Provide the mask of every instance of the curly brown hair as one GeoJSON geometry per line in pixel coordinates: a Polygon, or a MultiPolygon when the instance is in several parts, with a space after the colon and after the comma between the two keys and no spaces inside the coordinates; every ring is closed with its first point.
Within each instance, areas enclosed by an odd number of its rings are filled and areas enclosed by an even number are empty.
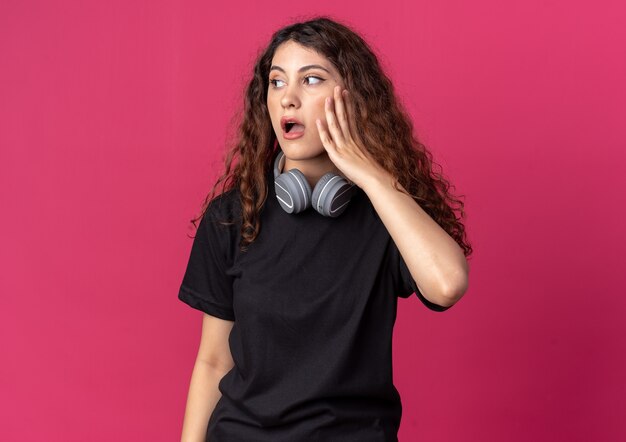
{"type": "Polygon", "coordinates": [[[273,33],[269,44],[257,57],[252,76],[245,90],[243,109],[234,114],[231,124],[237,127],[235,136],[226,142],[231,146],[225,153],[225,169],[205,199],[199,216],[190,221],[195,225],[203,217],[209,204],[213,200],[218,185],[222,182],[222,193],[238,186],[240,192],[241,212],[241,251],[246,251],[248,245],[254,241],[260,231],[259,213],[268,195],[267,173],[272,170],[278,144],[267,106],[270,67],[275,52],[282,43],[293,41],[326,57],[339,72],[351,93],[362,143],[372,157],[402,185],[407,192],[462,248],[466,257],[472,254],[472,248],[466,238],[464,225],[461,221],[465,216],[463,202],[452,195],[449,182],[443,177],[440,166],[432,161],[432,155],[414,134],[413,125],[408,113],[396,97],[393,85],[382,69],[375,54],[366,42],[349,27],[325,16],[318,16],[313,19],[289,25],[273,33]],[[231,172],[232,163],[237,156],[238,161],[231,172]],[[460,211],[460,217],[455,216],[455,210],[460,211]],[[439,167],[439,173],[433,170],[434,166],[439,167]]]}

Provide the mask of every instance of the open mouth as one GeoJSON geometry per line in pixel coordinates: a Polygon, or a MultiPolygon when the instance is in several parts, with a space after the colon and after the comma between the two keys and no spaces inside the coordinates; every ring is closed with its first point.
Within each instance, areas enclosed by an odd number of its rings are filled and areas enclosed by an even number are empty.
{"type": "Polygon", "coordinates": [[[289,122],[285,124],[285,132],[288,133],[299,133],[304,132],[304,127],[303,125],[291,122],[289,122]]]}

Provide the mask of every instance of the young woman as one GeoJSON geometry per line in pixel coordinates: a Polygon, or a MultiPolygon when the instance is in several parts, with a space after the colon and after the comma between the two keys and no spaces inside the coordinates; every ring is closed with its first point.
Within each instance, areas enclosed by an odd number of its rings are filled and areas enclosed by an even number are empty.
{"type": "Polygon", "coordinates": [[[226,157],[225,171],[206,198],[197,231],[178,298],[204,314],[201,342],[191,380],[183,427],[182,440],[239,441],[396,441],[402,410],[399,394],[392,382],[392,334],[398,296],[406,298],[414,293],[430,310],[445,311],[462,297],[468,286],[468,257],[472,251],[465,239],[464,226],[455,215],[454,204],[464,215],[462,202],[450,195],[448,182],[432,170],[432,156],[414,136],[409,118],[395,98],[392,85],[368,45],[352,29],[324,17],[293,24],[276,32],[254,66],[254,74],[247,87],[238,138],[226,157]],[[222,193],[215,197],[215,188],[222,182],[222,193]],[[239,159],[231,172],[233,158],[239,159]]]}

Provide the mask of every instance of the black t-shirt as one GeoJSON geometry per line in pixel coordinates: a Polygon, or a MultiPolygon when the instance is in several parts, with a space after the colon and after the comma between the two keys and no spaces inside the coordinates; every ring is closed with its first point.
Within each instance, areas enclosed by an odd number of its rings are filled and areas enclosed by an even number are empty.
{"type": "Polygon", "coordinates": [[[325,217],[312,209],[296,214],[285,213],[276,199],[272,174],[267,174],[269,194],[260,214],[260,233],[247,252],[239,251],[239,240],[241,208],[238,189],[232,189],[214,198],[199,225],[178,297],[193,308],[235,323],[228,340],[235,366],[220,380],[219,389],[222,395],[208,422],[207,437],[211,442],[350,441],[396,441],[402,413],[401,399],[392,381],[392,333],[396,316],[397,296],[405,298],[415,293],[428,308],[435,311],[448,310],[426,300],[420,293],[392,239],[364,191],[358,188],[344,213],[336,218],[325,217]],[[230,220],[236,219],[232,226],[219,225],[218,220],[230,220]]]}

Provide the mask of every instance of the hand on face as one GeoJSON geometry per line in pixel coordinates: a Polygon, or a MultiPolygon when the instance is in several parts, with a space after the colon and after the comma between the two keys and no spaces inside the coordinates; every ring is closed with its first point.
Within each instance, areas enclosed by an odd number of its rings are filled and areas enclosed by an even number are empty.
{"type": "Polygon", "coordinates": [[[334,97],[326,97],[325,109],[327,128],[320,119],[315,120],[321,140],[331,160],[342,173],[351,181],[361,188],[372,178],[381,178],[387,174],[364,148],[359,134],[353,104],[348,90],[342,90],[340,86],[335,86],[333,91],[334,97]]]}

